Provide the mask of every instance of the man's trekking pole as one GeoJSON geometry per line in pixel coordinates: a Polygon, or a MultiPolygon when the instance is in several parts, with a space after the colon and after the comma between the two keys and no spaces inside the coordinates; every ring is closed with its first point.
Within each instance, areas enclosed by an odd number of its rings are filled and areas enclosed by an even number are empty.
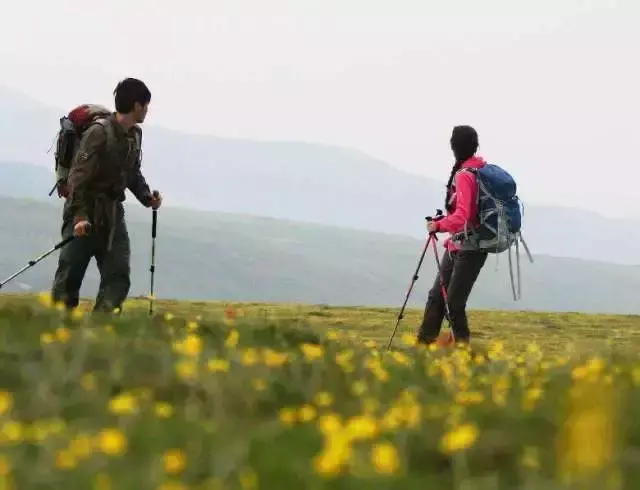
{"type": "Polygon", "coordinates": [[[157,232],[157,209],[152,209],[152,248],[151,255],[150,276],[150,293],[149,300],[150,298],[149,315],[153,314],[154,290],[155,261],[156,236],[157,232]]]}
{"type": "Polygon", "coordinates": [[[396,323],[388,342],[387,350],[390,350],[391,345],[394,337],[398,328],[400,322],[403,318],[404,313],[408,300],[416,282],[419,278],[418,274],[421,267],[427,250],[432,239],[430,234],[426,241],[423,249],[416,269],[412,277],[409,288],[405,296],[404,302],[398,315],[396,323]]]}
{"type": "Polygon", "coordinates": [[[38,257],[34,259],[29,261],[27,265],[4,280],[5,281],[0,282],[0,289],[2,289],[5,285],[24,272],[35,265],[54,252],[60,249],[72,241],[76,237],[73,235],[66,238],[58,243],[52,248],[43,254],[38,257]]]}

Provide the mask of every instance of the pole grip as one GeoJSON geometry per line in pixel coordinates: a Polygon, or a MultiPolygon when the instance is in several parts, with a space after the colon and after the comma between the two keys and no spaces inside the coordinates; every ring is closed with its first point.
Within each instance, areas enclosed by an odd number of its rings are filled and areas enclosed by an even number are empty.
{"type": "Polygon", "coordinates": [[[157,210],[155,209],[153,210],[152,211],[152,238],[154,238],[155,240],[157,233],[157,210]]]}

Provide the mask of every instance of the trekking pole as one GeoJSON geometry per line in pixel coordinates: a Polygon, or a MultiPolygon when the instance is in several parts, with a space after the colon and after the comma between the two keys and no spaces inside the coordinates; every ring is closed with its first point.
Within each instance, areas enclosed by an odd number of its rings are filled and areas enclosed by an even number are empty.
{"type": "Polygon", "coordinates": [[[58,243],[52,248],[43,254],[38,257],[34,259],[29,261],[27,265],[4,280],[5,281],[0,282],[0,289],[2,289],[5,285],[24,272],[38,263],[49,255],[65,246],[75,238],[75,236],[71,235],[58,243]]]}
{"type": "MultiPolygon", "coordinates": [[[[404,302],[399,313],[395,326],[388,343],[387,350],[390,350],[391,345],[398,328],[400,322],[403,318],[405,308],[415,284],[419,277],[418,274],[423,262],[425,255],[431,242],[435,245],[436,235],[430,233],[426,241],[421,255],[415,272],[405,297],[404,302]]],[[[436,219],[440,219],[444,216],[442,210],[438,209],[436,215],[436,219]]],[[[433,219],[432,217],[425,218],[429,221],[433,219]]]]}
{"type": "MultiPolygon", "coordinates": [[[[434,239],[432,243],[439,276],[441,293],[443,297],[444,306],[445,312],[445,316],[449,324],[450,330],[450,334],[455,342],[455,336],[453,330],[450,313],[448,295],[447,288],[445,287],[439,255],[436,243],[438,238],[433,233],[434,239]]],[[[426,220],[430,221],[429,216],[426,220]]]]}
{"type": "Polygon", "coordinates": [[[398,315],[396,323],[388,342],[387,350],[390,350],[391,345],[394,337],[398,328],[400,322],[403,318],[404,311],[406,307],[408,300],[416,282],[419,278],[418,274],[421,267],[427,250],[432,239],[430,234],[426,241],[423,249],[416,269],[412,277],[409,288],[407,292],[405,297],[404,302],[398,315]]]}
{"type": "Polygon", "coordinates": [[[149,315],[153,314],[154,288],[155,262],[155,251],[157,228],[157,209],[152,209],[152,248],[151,255],[150,276],[150,297],[149,295],[150,302],[149,311],[149,315]]]}

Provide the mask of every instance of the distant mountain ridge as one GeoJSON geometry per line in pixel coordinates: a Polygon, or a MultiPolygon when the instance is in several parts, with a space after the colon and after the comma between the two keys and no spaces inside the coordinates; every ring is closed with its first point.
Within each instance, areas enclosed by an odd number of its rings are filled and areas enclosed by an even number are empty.
{"type": "MultiPolygon", "coordinates": [[[[179,299],[290,302],[338,305],[400,306],[424,242],[413,238],[240,215],[165,208],[160,211],[158,224],[156,290],[158,297],[179,299]]],[[[640,267],[617,265],[537,255],[535,264],[530,264],[522,256],[522,300],[515,303],[512,298],[506,259],[502,258],[497,271],[494,256],[489,259],[471,296],[470,307],[512,310],[573,311],[640,314],[637,292],[640,288],[640,267]]],[[[10,224],[10,236],[5,230],[0,257],[0,277],[5,278],[58,241],[60,230],[60,205],[27,200],[0,198],[0,222],[10,224]]],[[[132,296],[146,294],[149,288],[150,232],[150,212],[133,203],[127,206],[128,223],[132,242],[132,296]]],[[[55,253],[6,286],[6,292],[49,290],[57,259],[55,253]]],[[[429,251],[409,305],[422,309],[436,272],[433,256],[429,251]]],[[[95,294],[99,278],[92,262],[81,293],[92,298],[95,294]]]]}
{"type": "MultiPolygon", "coordinates": [[[[294,142],[264,142],[191,134],[146,124],[144,130],[144,171],[151,185],[163,191],[167,205],[220,212],[239,213],[418,237],[425,236],[424,216],[443,206],[444,183],[398,170],[387,163],[356,150],[324,145],[294,142]]],[[[17,92],[0,88],[0,195],[46,199],[53,182],[52,164],[53,154],[45,154],[57,130],[58,119],[66,110],[49,107],[17,92]],[[50,174],[47,183],[42,169],[50,174]]],[[[533,253],[632,264],[639,264],[637,245],[640,241],[640,220],[605,219],[591,212],[568,208],[534,205],[524,202],[524,235],[533,253]]],[[[519,182],[520,187],[526,189],[526,182],[519,182]]]]}

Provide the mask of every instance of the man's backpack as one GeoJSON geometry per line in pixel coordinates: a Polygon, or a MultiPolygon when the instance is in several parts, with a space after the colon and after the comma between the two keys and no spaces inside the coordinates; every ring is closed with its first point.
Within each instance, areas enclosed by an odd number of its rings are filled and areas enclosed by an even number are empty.
{"type": "Polygon", "coordinates": [[[108,139],[113,137],[110,125],[107,119],[113,112],[101,105],[95,104],[84,104],[76,107],[60,119],[60,127],[57,138],[55,157],[55,161],[56,183],[49,193],[50,197],[57,188],[59,198],[68,196],[67,180],[70,168],[83,134],[92,125],[96,123],[103,125],[107,131],[107,137],[108,139]]]}
{"type": "Polygon", "coordinates": [[[470,230],[466,229],[462,232],[455,235],[452,240],[461,250],[480,250],[488,253],[497,254],[508,251],[512,290],[516,301],[520,295],[520,276],[519,243],[523,244],[529,260],[534,262],[521,232],[522,224],[521,202],[517,194],[517,186],[513,177],[500,166],[493,164],[486,164],[480,168],[468,168],[460,170],[473,173],[476,178],[477,189],[478,225],[475,229],[470,230]],[[516,251],[516,257],[518,272],[518,296],[516,294],[513,276],[511,248],[515,245],[516,251]]]}

